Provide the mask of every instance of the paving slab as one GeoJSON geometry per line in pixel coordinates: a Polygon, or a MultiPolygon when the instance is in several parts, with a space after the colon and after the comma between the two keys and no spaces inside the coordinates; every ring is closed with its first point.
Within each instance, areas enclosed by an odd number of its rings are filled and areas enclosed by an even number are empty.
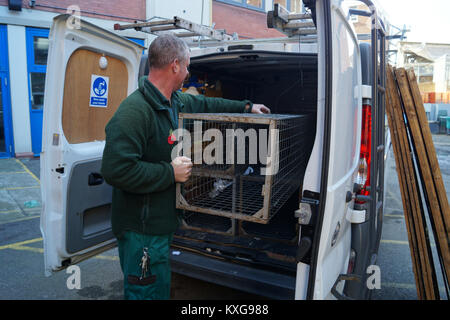
{"type": "Polygon", "coordinates": [[[22,165],[15,159],[0,159],[0,173],[9,172],[25,172],[25,171],[22,165]]]}
{"type": "Polygon", "coordinates": [[[23,189],[17,189],[5,190],[9,195],[16,203],[19,208],[24,211],[29,211],[33,210],[35,211],[39,211],[41,207],[41,188],[25,188],[23,189]]]}

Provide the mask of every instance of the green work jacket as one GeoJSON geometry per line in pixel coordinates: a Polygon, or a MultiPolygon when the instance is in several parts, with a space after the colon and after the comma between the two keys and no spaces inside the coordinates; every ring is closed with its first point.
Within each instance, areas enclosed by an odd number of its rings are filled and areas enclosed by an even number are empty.
{"type": "Polygon", "coordinates": [[[245,112],[245,105],[252,104],[249,100],[239,101],[207,97],[200,95],[196,96],[174,91],[169,102],[158,89],[150,83],[146,77],[141,77],[139,81],[138,89],[123,100],[118,109],[106,126],[106,142],[103,155],[101,172],[106,182],[113,186],[112,205],[112,229],[115,236],[119,239],[126,230],[151,235],[157,235],[168,234],[176,230],[180,221],[175,202],[176,196],[176,187],[173,169],[171,165],[171,154],[174,144],[169,143],[168,138],[172,130],[178,129],[177,121],[179,112],[190,113],[238,113],[245,112]]]}

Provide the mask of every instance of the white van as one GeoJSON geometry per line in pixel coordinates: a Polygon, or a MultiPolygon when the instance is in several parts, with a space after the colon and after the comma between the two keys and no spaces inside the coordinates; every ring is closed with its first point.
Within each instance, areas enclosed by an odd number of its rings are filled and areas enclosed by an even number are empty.
{"type": "MultiPolygon", "coordinates": [[[[220,79],[224,98],[250,100],[268,105],[273,113],[308,114],[315,119],[308,142],[297,151],[305,153],[301,188],[286,203],[269,223],[265,225],[222,217],[188,212],[183,213],[183,226],[175,234],[173,243],[172,270],[177,273],[277,299],[365,299],[370,297],[370,291],[366,285],[368,267],[376,264],[383,214],[385,135],[384,95],[385,73],[385,35],[384,26],[370,0],[360,0],[368,7],[367,11],[345,11],[343,0],[304,0],[304,5],[310,9],[316,35],[297,36],[280,39],[218,41],[214,43],[200,43],[191,48],[191,74],[208,75],[212,82],[220,79]],[[349,20],[352,14],[371,16],[374,23],[370,43],[360,43],[349,20]]],[[[101,161],[105,140],[104,128],[122,100],[137,88],[138,77],[146,73],[146,59],[142,57],[143,47],[115,34],[84,21],[75,29],[67,14],[55,18],[51,29],[45,92],[41,172],[42,202],[41,229],[44,241],[45,270],[47,275],[114,247],[116,243],[111,230],[110,215],[112,188],[105,183],[100,173],[101,161]],[[105,94],[92,91],[92,84],[100,77],[107,81],[108,89],[105,94]]],[[[277,4],[269,15],[269,23],[278,28],[289,21],[277,4]]]]}

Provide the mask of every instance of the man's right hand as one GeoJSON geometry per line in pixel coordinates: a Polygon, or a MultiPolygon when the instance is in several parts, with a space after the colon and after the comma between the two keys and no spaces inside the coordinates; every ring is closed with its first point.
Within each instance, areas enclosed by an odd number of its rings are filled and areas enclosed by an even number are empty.
{"type": "Polygon", "coordinates": [[[190,159],[186,157],[176,157],[171,163],[172,166],[174,171],[175,181],[176,182],[184,183],[188,180],[191,174],[193,164],[192,163],[191,159],[190,159]]]}

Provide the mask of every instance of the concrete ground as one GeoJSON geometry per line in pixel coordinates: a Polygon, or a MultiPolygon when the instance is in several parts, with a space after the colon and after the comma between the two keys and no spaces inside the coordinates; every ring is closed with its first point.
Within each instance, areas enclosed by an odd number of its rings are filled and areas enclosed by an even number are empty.
{"type": "Polygon", "coordinates": [[[39,217],[41,208],[40,198],[41,200],[39,173],[39,161],[30,159],[19,160],[17,159],[1,159],[0,164],[0,223],[5,223],[13,221],[20,221],[39,217]]]}
{"type": "MultiPolygon", "coordinates": [[[[117,247],[78,264],[81,271],[81,289],[68,289],[67,284],[70,274],[62,271],[48,278],[44,277],[43,245],[39,225],[41,205],[39,159],[0,159],[0,260],[2,267],[0,271],[0,299],[123,299],[123,281],[118,259],[117,247]]],[[[392,300],[417,299],[415,284],[407,235],[394,158],[391,150],[386,166],[386,195],[383,230],[378,262],[381,272],[381,289],[373,291],[372,298],[378,300],[387,299],[392,300]]],[[[172,299],[256,299],[260,297],[197,280],[173,273],[172,290],[172,299]]],[[[448,197],[450,200],[450,135],[434,135],[433,138],[448,197]]],[[[440,277],[440,290],[442,298],[446,298],[440,277]]],[[[439,265],[436,259],[436,266],[439,270],[439,265]]]]}
{"type": "MultiPolygon", "coordinates": [[[[385,167],[385,203],[382,238],[379,251],[379,255],[377,263],[380,267],[381,271],[381,290],[374,290],[372,298],[377,299],[401,300],[402,299],[417,299],[416,287],[415,283],[407,232],[403,212],[403,208],[394,155],[391,148],[385,167]]],[[[448,199],[450,199],[450,135],[433,135],[433,140],[445,187],[448,199]]],[[[441,274],[435,247],[431,241],[435,265],[437,273],[441,298],[447,298],[441,274]]]]}

